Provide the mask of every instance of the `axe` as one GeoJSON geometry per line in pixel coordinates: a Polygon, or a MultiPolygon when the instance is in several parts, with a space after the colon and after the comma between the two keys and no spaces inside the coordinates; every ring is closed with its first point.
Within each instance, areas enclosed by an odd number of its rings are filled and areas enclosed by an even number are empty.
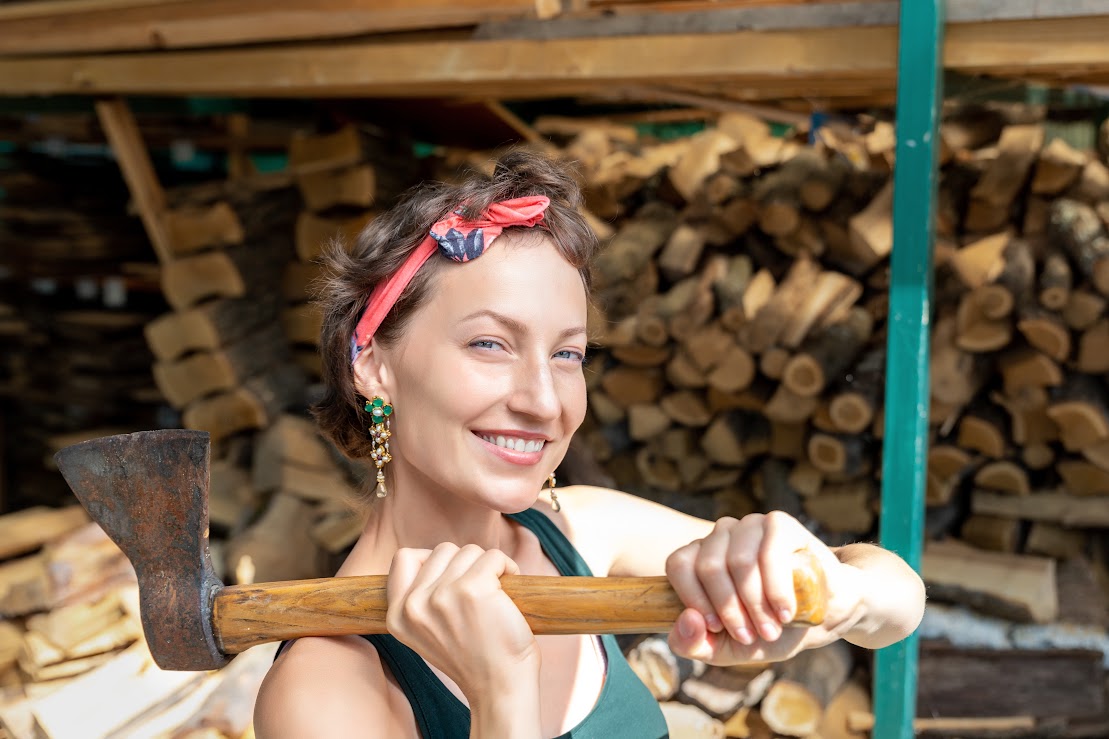
{"type": "MultiPolygon", "coordinates": [[[[225,586],[213,570],[208,549],[209,434],[197,430],[155,430],[100,438],[67,447],[54,456],[64,477],[84,507],[131,561],[137,574],[143,627],[154,661],[166,670],[213,670],[227,663],[232,656],[258,644],[301,637],[386,633],[386,576],[339,577],[245,585],[225,586]]],[[[666,578],[504,576],[501,583],[536,634],[654,633],[669,631],[684,606],[666,578]]],[[[822,571],[808,552],[799,552],[802,559],[793,572],[798,608],[794,624],[817,625],[823,621],[828,599],[822,571]]]]}

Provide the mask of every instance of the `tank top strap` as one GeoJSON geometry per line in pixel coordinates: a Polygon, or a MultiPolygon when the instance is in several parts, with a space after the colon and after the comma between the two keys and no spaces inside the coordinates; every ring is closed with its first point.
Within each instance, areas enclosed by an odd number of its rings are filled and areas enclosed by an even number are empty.
{"type": "Polygon", "coordinates": [[[535,509],[529,509],[508,516],[535,534],[543,550],[563,576],[592,576],[592,572],[580,554],[554,522],[541,512],[535,509]]]}

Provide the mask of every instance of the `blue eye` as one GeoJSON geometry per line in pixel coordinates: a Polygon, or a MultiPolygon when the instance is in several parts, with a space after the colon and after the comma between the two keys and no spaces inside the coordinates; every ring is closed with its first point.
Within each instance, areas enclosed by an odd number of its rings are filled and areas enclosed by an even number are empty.
{"type": "Polygon", "coordinates": [[[578,362],[584,364],[586,360],[586,356],[582,353],[574,350],[561,350],[554,355],[555,357],[568,359],[577,361],[578,362]]]}
{"type": "Polygon", "coordinates": [[[472,347],[490,350],[502,347],[500,343],[492,340],[478,340],[471,342],[470,347],[472,347]]]}

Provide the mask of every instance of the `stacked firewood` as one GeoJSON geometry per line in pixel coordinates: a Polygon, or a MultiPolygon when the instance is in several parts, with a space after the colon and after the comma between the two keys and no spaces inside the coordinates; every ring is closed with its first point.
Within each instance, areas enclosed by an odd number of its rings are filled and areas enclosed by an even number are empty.
{"type": "Polygon", "coordinates": [[[237,739],[249,731],[255,694],[274,654],[273,646],[252,649],[221,670],[209,673],[165,672],[155,666],[143,637],[134,571],[120,550],[88,518],[79,506],[54,509],[35,507],[0,517],[0,737],[15,739],[115,736],[231,737],[237,739]]]}

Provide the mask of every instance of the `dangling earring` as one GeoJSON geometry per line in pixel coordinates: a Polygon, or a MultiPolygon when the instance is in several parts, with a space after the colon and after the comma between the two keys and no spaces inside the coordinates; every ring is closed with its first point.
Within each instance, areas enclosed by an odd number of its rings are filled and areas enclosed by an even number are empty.
{"type": "Polygon", "coordinates": [[[556,478],[553,472],[551,473],[548,479],[548,483],[552,502],[553,512],[559,512],[561,507],[556,492],[555,494],[556,478]]]}
{"type": "Polygon", "coordinates": [[[393,412],[393,407],[385,402],[380,396],[375,395],[372,399],[366,402],[364,407],[371,415],[371,425],[369,430],[374,446],[371,457],[377,469],[377,480],[376,494],[377,498],[384,498],[387,494],[383,469],[392,459],[389,450],[389,440],[391,436],[390,425],[390,417],[393,412]]]}

